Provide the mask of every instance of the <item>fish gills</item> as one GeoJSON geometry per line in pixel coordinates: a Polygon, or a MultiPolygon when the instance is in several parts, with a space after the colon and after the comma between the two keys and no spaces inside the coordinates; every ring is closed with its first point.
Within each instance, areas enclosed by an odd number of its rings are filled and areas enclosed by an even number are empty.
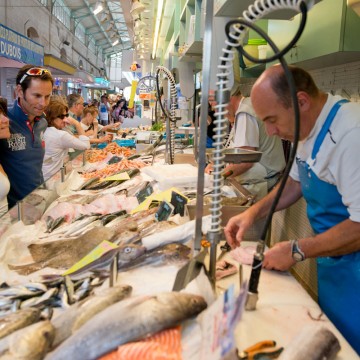
{"type": "Polygon", "coordinates": [[[73,335],[65,341],[56,349],[46,357],[46,360],[59,360],[66,359],[79,360],[86,359],[88,360],[95,359],[117,348],[118,346],[131,341],[139,340],[147,336],[177,325],[186,319],[196,315],[206,308],[206,301],[200,296],[189,294],[173,292],[168,293],[162,293],[152,296],[146,296],[133,298],[114,304],[96,315],[90,320],[73,335]]]}
{"type": "Polygon", "coordinates": [[[17,330],[27,326],[33,323],[38,321],[40,317],[40,310],[33,308],[29,308],[25,309],[22,309],[4,316],[0,317],[0,339],[16,331],[17,330]]]}
{"type": "Polygon", "coordinates": [[[42,360],[49,349],[54,338],[54,329],[50,321],[40,321],[42,322],[35,323],[8,336],[8,350],[1,357],[2,360],[8,359],[15,360],[42,360]]]}

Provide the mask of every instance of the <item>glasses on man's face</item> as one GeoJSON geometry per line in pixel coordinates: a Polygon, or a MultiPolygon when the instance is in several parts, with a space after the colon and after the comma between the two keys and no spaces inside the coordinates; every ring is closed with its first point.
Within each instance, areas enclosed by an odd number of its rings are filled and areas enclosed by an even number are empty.
{"type": "Polygon", "coordinates": [[[62,114],[57,116],[57,118],[62,119],[60,120],[65,120],[63,119],[69,117],[69,113],[65,113],[67,114],[62,114]]]}
{"type": "Polygon", "coordinates": [[[35,68],[30,68],[22,77],[19,82],[19,84],[23,84],[22,83],[27,77],[28,76],[42,76],[43,74],[47,74],[51,75],[51,72],[48,70],[47,69],[34,67],[35,68]]]}

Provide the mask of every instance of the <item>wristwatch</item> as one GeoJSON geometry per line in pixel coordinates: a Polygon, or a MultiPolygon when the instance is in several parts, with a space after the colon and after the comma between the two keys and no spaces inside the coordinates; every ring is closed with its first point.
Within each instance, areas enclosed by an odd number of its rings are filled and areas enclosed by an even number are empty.
{"type": "Polygon", "coordinates": [[[292,240],[290,241],[291,247],[292,258],[297,262],[300,262],[304,260],[305,260],[305,256],[304,252],[300,249],[298,242],[298,240],[292,240]]]}

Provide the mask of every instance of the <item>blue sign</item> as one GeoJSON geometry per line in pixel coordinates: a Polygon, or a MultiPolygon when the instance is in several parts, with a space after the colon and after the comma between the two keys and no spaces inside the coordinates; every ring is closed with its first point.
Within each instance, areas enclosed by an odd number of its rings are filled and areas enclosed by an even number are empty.
{"type": "Polygon", "coordinates": [[[43,66],[44,62],[44,47],[40,45],[28,38],[20,34],[1,24],[0,25],[0,56],[15,60],[21,62],[25,64],[31,64],[39,66],[43,66]]]}
{"type": "Polygon", "coordinates": [[[110,81],[108,81],[105,79],[101,77],[96,77],[95,79],[95,83],[99,85],[106,86],[104,87],[109,87],[110,85],[110,81]]]}

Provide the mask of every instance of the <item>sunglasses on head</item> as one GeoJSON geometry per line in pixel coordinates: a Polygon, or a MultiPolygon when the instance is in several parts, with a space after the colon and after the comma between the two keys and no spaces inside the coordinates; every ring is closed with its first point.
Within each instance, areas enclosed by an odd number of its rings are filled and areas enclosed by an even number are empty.
{"type": "Polygon", "coordinates": [[[41,76],[44,74],[50,74],[51,76],[51,72],[48,70],[47,69],[34,67],[35,68],[30,68],[22,77],[19,82],[19,84],[23,84],[21,83],[29,76],[41,76]]]}
{"type": "Polygon", "coordinates": [[[65,120],[63,119],[69,117],[69,113],[66,114],[62,114],[57,116],[57,118],[58,118],[62,120],[65,120]]]}

